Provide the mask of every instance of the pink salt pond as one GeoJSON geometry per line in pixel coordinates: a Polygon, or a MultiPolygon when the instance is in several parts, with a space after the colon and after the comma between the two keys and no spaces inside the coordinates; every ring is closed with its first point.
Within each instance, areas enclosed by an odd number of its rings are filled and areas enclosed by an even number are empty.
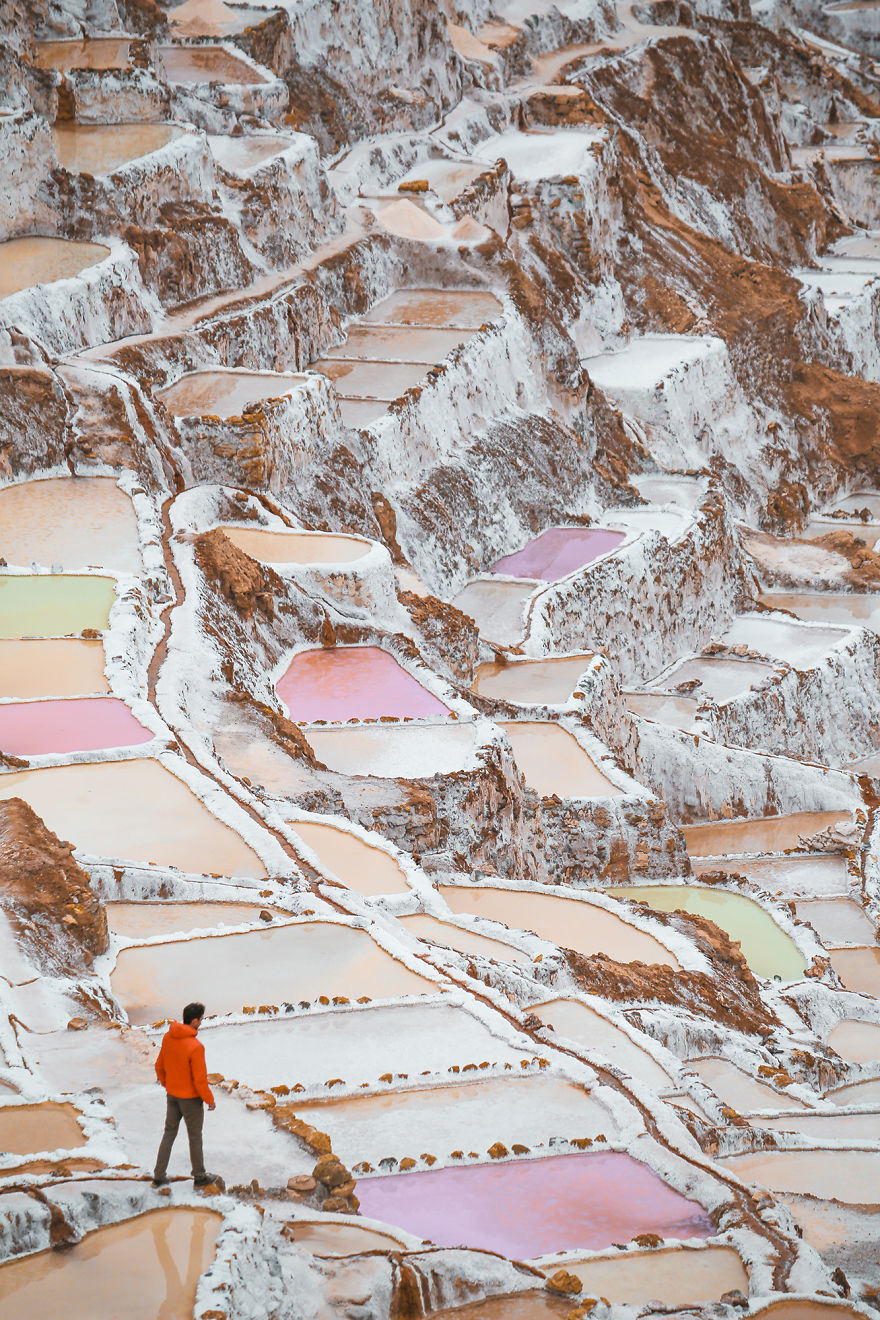
{"type": "Polygon", "coordinates": [[[406,672],[392,655],[378,647],[348,647],[316,649],[298,653],[277,685],[277,690],[293,721],[305,723],[321,720],[334,722],[352,719],[376,719],[386,716],[417,718],[449,715],[449,708],[406,672]]]}
{"type": "Polygon", "coordinates": [[[549,529],[527,543],[521,550],[503,557],[491,566],[488,572],[533,580],[555,581],[565,577],[617,547],[625,538],[624,532],[598,528],[558,527],[549,529]]]}
{"type": "Polygon", "coordinates": [[[668,1239],[708,1238],[714,1230],[703,1208],[667,1186],[655,1173],[625,1153],[552,1156],[548,1158],[358,1179],[361,1213],[442,1245],[495,1251],[507,1257],[526,1259],[562,1250],[599,1249],[650,1231],[668,1239]]]}
{"type": "Polygon", "coordinates": [[[134,746],[151,741],[155,735],[139,723],[124,702],[112,697],[87,697],[76,699],[64,699],[0,704],[0,751],[15,756],[32,756],[134,746]]]}

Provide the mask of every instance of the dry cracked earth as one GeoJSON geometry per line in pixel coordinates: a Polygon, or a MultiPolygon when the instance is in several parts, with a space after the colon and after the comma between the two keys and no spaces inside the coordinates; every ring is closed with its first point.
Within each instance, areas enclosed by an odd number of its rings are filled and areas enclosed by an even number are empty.
{"type": "Polygon", "coordinates": [[[880,267],[880,0],[245,0],[6,0],[0,7],[0,1303],[3,1320],[532,1320],[668,1316],[834,1320],[880,1313],[880,267]],[[194,1189],[182,1137],[165,1187],[150,1182],[165,1107],[153,1064],[166,1025],[193,998],[208,1005],[201,1034],[217,1104],[205,1123],[210,1186],[194,1189]]]}

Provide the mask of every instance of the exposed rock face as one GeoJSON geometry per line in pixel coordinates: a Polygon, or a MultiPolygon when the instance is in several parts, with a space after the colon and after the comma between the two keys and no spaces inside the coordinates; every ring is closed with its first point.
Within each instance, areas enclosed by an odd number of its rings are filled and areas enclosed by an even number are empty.
{"type": "Polygon", "coordinates": [[[76,862],[70,845],[58,839],[44,824],[27,803],[16,797],[0,803],[0,902],[12,918],[31,957],[48,970],[77,974],[88,968],[96,955],[105,952],[108,942],[106,915],[102,904],[92,891],[88,875],[76,862]]]}

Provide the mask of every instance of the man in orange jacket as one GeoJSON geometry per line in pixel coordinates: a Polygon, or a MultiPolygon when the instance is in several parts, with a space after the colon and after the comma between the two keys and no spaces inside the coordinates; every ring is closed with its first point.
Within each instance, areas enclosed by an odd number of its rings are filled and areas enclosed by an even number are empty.
{"type": "Polygon", "coordinates": [[[167,1092],[166,1122],[156,1161],[153,1184],[157,1187],[168,1183],[167,1168],[173,1145],[183,1118],[188,1136],[194,1186],[204,1186],[217,1181],[217,1175],[205,1173],[202,1138],[205,1103],[212,1112],[215,1108],[214,1097],[208,1085],[204,1047],[196,1038],[205,1010],[204,1004],[193,1002],[184,1007],[181,1022],[173,1022],[164,1037],[155,1065],[157,1079],[167,1092]]]}

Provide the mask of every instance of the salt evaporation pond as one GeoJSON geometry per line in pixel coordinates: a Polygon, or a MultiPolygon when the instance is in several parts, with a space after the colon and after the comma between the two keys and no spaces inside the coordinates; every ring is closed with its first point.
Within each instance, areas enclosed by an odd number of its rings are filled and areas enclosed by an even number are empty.
{"type": "Polygon", "coordinates": [[[502,665],[488,661],[478,666],[471,690],[483,697],[525,705],[555,705],[567,703],[593,657],[592,653],[543,660],[517,660],[502,665]]]}
{"type": "Polygon", "coordinates": [[[228,136],[209,134],[208,140],[212,154],[216,162],[224,168],[233,172],[247,171],[276,157],[294,144],[294,139],[275,133],[233,138],[228,136]]]}
{"type": "Polygon", "coordinates": [[[110,610],[115,600],[115,583],[112,578],[80,575],[0,575],[0,638],[61,637],[79,633],[87,629],[102,631],[108,627],[110,610]]]}
{"type": "Polygon", "coordinates": [[[476,737],[473,723],[457,722],[445,724],[394,724],[338,728],[308,728],[308,741],[318,759],[331,770],[348,775],[400,778],[422,778],[476,767],[476,737]]]}
{"type": "Polygon", "coordinates": [[[706,1238],[715,1232],[703,1208],[667,1186],[654,1172],[625,1153],[550,1156],[544,1159],[426,1171],[357,1181],[362,1213],[444,1246],[460,1246],[493,1251],[519,1260],[568,1249],[599,1249],[649,1231],[666,1238],[706,1238]]]}
{"type": "Polygon", "coordinates": [[[773,667],[765,662],[709,656],[699,656],[682,660],[653,680],[651,685],[666,691],[671,691],[679,684],[699,680],[699,686],[694,694],[701,700],[710,697],[721,705],[743,695],[758,683],[773,674],[773,667]]]}
{"type": "Polygon", "coordinates": [[[274,926],[265,930],[124,948],[110,979],[113,993],[135,1026],[178,1015],[180,1005],[191,998],[193,984],[201,987],[209,1016],[238,1012],[244,1007],[317,1000],[320,995],[332,996],[386,998],[435,993],[439,987],[389,956],[366,932],[339,924],[318,921],[274,926]]]}
{"type": "Polygon", "coordinates": [[[788,898],[814,897],[818,895],[833,897],[845,893],[849,887],[846,858],[841,855],[792,856],[722,859],[692,854],[692,869],[698,877],[704,872],[721,872],[744,875],[757,886],[788,898]]]}
{"type": "Polygon", "coordinates": [[[4,1320],[58,1320],[62,1316],[87,1317],[93,1320],[119,1320],[122,1288],[125,1320],[156,1320],[193,1314],[199,1278],[214,1258],[216,1241],[222,1225],[222,1216],[206,1209],[178,1207],[154,1211],[89,1233],[82,1240],[64,1252],[51,1249],[0,1264],[0,1302],[4,1320]]]}
{"type": "Polygon", "coordinates": [[[625,538],[625,533],[607,529],[587,527],[553,527],[531,540],[517,552],[504,556],[491,565],[489,572],[530,580],[557,581],[616,548],[625,538]]]}
{"type": "Polygon", "coordinates": [[[716,1056],[688,1061],[687,1067],[698,1075],[717,1095],[723,1103],[740,1112],[748,1113],[753,1111],[790,1109],[801,1110],[805,1107],[802,1101],[783,1092],[779,1092],[759,1081],[725,1059],[716,1056]]]}
{"type": "Polygon", "coordinates": [[[373,645],[310,649],[297,654],[275,687],[291,719],[299,723],[376,719],[386,716],[417,718],[449,715],[449,708],[407,672],[389,652],[373,645]]]}
{"type": "Polygon", "coordinates": [[[0,299],[36,285],[74,277],[103,260],[109,255],[111,249],[102,244],[38,236],[27,236],[0,241],[0,299]]]}
{"type": "Polygon", "coordinates": [[[375,305],[363,319],[373,324],[421,325],[478,330],[502,311],[502,304],[493,294],[479,290],[457,290],[451,289],[411,288],[399,290],[375,305]]]}
{"type": "MultiPolygon", "coordinates": [[[[155,936],[254,923],[266,909],[261,906],[246,903],[216,902],[110,902],[105,905],[108,927],[114,933],[130,939],[147,939],[155,936]]],[[[285,913],[276,913],[279,917],[289,915],[285,913]]]]}
{"type": "Polygon", "coordinates": [[[831,1103],[844,1107],[870,1105],[880,1110],[880,1079],[869,1079],[864,1081],[850,1084],[836,1089],[827,1093],[827,1098],[831,1103]]]}
{"type": "Polygon", "coordinates": [[[876,1205],[880,1174],[880,1153],[861,1150],[801,1150],[767,1151],[755,1154],[719,1158],[715,1161],[745,1181],[766,1187],[773,1191],[807,1194],[818,1198],[856,1205],[876,1205]]]}
{"type": "Polygon", "coordinates": [[[474,620],[482,637],[499,645],[514,645],[522,639],[526,631],[525,616],[526,605],[534,593],[534,584],[523,585],[519,582],[494,581],[490,579],[482,578],[469,583],[451,600],[453,605],[474,620]]]}
{"type": "Polygon", "coordinates": [[[336,877],[348,887],[366,895],[409,892],[409,887],[401,867],[391,854],[378,846],[369,844],[353,833],[330,824],[308,821],[288,821],[298,838],[317,856],[322,868],[336,877]]]}
{"type": "Polygon", "coordinates": [[[365,557],[370,551],[370,543],[362,538],[329,533],[291,532],[276,532],[223,525],[221,530],[230,542],[254,559],[272,565],[298,564],[349,563],[365,557]]]}
{"type": "Polygon", "coordinates": [[[810,923],[825,946],[830,947],[841,944],[870,944],[875,938],[875,926],[859,903],[851,899],[840,899],[800,901],[795,905],[798,918],[810,923]]]}
{"type": "Polygon", "coordinates": [[[848,810],[841,809],[836,811],[794,813],[785,815],[702,823],[683,826],[683,832],[688,850],[692,856],[707,857],[743,854],[758,854],[779,852],[800,847],[800,837],[807,838],[837,824],[849,826],[852,818],[848,810]]]}
{"type": "Polygon", "coordinates": [[[453,912],[475,915],[533,932],[538,936],[562,947],[572,948],[587,956],[601,953],[620,962],[640,961],[678,967],[679,963],[672,953],[651,935],[630,925],[618,915],[586,900],[571,899],[524,890],[443,885],[437,889],[453,912]]]}
{"type": "Polygon", "coordinates": [[[688,732],[695,732],[699,698],[676,697],[664,694],[624,692],[623,696],[626,707],[632,714],[688,732]]]}
{"type": "Polygon", "coordinates": [[[858,513],[865,508],[869,510],[871,518],[880,520],[880,493],[873,491],[860,491],[845,497],[836,502],[836,507],[850,513],[858,513]]]}
{"type": "Polygon", "coordinates": [[[851,948],[834,950],[831,954],[832,967],[847,990],[880,998],[880,949],[873,947],[851,948]]]}
{"type": "Polygon", "coordinates": [[[295,374],[250,371],[231,369],[218,369],[191,372],[183,375],[175,383],[156,392],[156,396],[174,416],[215,416],[225,419],[241,415],[248,406],[269,399],[281,398],[302,387],[303,376],[295,374]]]}
{"type": "Polygon", "coordinates": [[[544,1075],[495,1077],[485,1080],[359,1096],[349,1099],[296,1103],[296,1114],[330,1136],[334,1151],[348,1165],[363,1159],[377,1166],[384,1158],[418,1157],[422,1152],[446,1158],[457,1150],[483,1155],[498,1141],[506,1145],[521,1144],[531,1148],[555,1138],[616,1138],[617,1131],[609,1111],[578,1087],[560,1079],[544,1075]]]}
{"type": "Polygon", "coordinates": [[[60,838],[70,840],[76,849],[96,857],[119,858],[134,862],[176,867],[187,872],[262,879],[267,874],[261,861],[234,831],[215,818],[184,783],[152,758],[50,767],[32,771],[18,771],[0,776],[0,800],[21,796],[60,838]]]}
{"type": "Polygon", "coordinates": [[[691,885],[615,886],[606,891],[618,897],[645,902],[652,908],[666,912],[683,911],[710,919],[739,944],[750,969],[758,976],[767,977],[779,976],[784,980],[795,980],[801,977],[807,964],[794,942],[776,923],[760,904],[748,897],[715,887],[691,885]]]}
{"type": "Polygon", "coordinates": [[[507,1295],[469,1303],[459,1307],[430,1312],[430,1320],[566,1320],[573,1308],[571,1298],[562,1299],[545,1292],[530,1291],[512,1295],[507,1295]]]}
{"type": "Polygon", "coordinates": [[[376,1230],[358,1226],[352,1223],[302,1220],[294,1222],[292,1229],[288,1229],[286,1236],[298,1246],[318,1257],[331,1258],[380,1250],[400,1252],[408,1250],[399,1240],[376,1230]]]}
{"type": "Polygon", "coordinates": [[[151,741],[155,735],[139,723],[127,705],[117,698],[103,696],[0,704],[0,751],[17,756],[31,756],[134,746],[151,741]]]}
{"type": "Polygon", "coordinates": [[[71,39],[37,42],[35,46],[34,64],[40,69],[55,69],[63,74],[75,69],[106,70],[127,68],[129,63],[130,38],[108,38],[71,39]]]}
{"type": "Polygon", "coordinates": [[[853,1063],[880,1062],[880,1024],[855,1020],[844,1019],[836,1024],[827,1037],[826,1044],[847,1061],[853,1063]]]}
{"type": "Polygon", "coordinates": [[[521,950],[502,941],[481,935],[468,928],[457,926],[426,914],[416,914],[399,918],[401,925],[422,940],[455,950],[467,956],[480,956],[502,961],[525,963],[531,962],[530,957],[521,950]]]}
{"type": "MultiPolygon", "coordinates": [[[[448,1068],[483,1062],[519,1064],[521,1059],[534,1053],[532,1042],[524,1038],[519,1048],[493,1034],[475,1014],[449,1004],[413,1002],[400,1005],[365,1006],[319,1010],[252,1023],[203,1027],[202,1031],[213,1069],[258,1089],[298,1083],[308,1087],[319,1086],[335,1076],[357,1086],[366,1081],[376,1086],[384,1073],[405,1071],[414,1080],[425,1070],[445,1075],[448,1068]]],[[[389,1098],[396,1104],[397,1093],[389,1098]]]]}
{"type": "Polygon", "coordinates": [[[576,1000],[557,998],[531,1007],[531,1011],[551,1027],[556,1035],[572,1041],[590,1054],[597,1052],[625,1074],[641,1080],[644,1084],[659,1092],[671,1089],[672,1081],[663,1068],[622,1029],[615,1025],[589,1006],[576,1000]]]}
{"type": "Polygon", "coordinates": [[[752,1121],[752,1126],[780,1132],[796,1133],[818,1143],[845,1142],[849,1144],[874,1143],[880,1142],[880,1112],[867,1114],[800,1114],[766,1118],[752,1121]]]}
{"type": "Polygon", "coordinates": [[[424,379],[428,369],[425,364],[420,363],[348,360],[325,357],[311,362],[310,368],[323,374],[332,380],[341,397],[377,400],[391,402],[424,379]]]}
{"type": "Polygon", "coordinates": [[[81,1146],[86,1142],[76,1116],[77,1112],[70,1103],[48,1103],[39,1104],[11,1105],[0,1106],[0,1153],[24,1155],[72,1149],[81,1146]]]}
{"type": "Polygon", "coordinates": [[[511,743],[516,762],[528,786],[544,797],[556,796],[569,798],[616,797],[624,792],[603,774],[569,731],[557,723],[536,721],[500,722],[511,743]]]}
{"type": "Polygon", "coordinates": [[[865,627],[880,633],[880,594],[842,593],[781,593],[762,593],[759,599],[768,609],[786,609],[804,620],[865,627]]]}
{"type": "Polygon", "coordinates": [[[391,362],[422,363],[428,366],[440,362],[471,337],[471,332],[452,329],[368,324],[361,323],[351,326],[342,343],[332,346],[326,353],[327,358],[391,362]]]}
{"type": "Polygon", "coordinates": [[[53,146],[60,166],[72,173],[106,174],[165,146],[183,133],[183,129],[175,124],[143,123],[88,124],[57,122],[52,129],[53,146]]]}
{"type": "Polygon", "coordinates": [[[5,640],[0,640],[0,697],[20,700],[108,693],[110,689],[104,670],[105,658],[102,641],[95,639],[5,640]]]}
{"type": "MultiPolygon", "coordinates": [[[[748,1275],[737,1252],[729,1247],[713,1245],[701,1248],[678,1247],[670,1250],[628,1251],[624,1254],[581,1260],[565,1259],[559,1266],[582,1280],[584,1296],[603,1297],[612,1303],[643,1306],[649,1302],[659,1302],[667,1306],[708,1303],[718,1299],[727,1291],[738,1290],[748,1296],[749,1286],[748,1275]]],[[[556,1262],[543,1266],[545,1273],[552,1276],[556,1262]]]]}
{"type": "Polygon", "coordinates": [[[266,76],[241,59],[232,55],[221,46],[189,46],[167,45],[158,47],[158,60],[168,81],[174,84],[192,85],[213,82],[244,86],[262,85],[267,82],[266,76]]]}
{"type": "Polygon", "coordinates": [[[868,548],[874,548],[880,535],[880,525],[876,522],[863,523],[858,519],[839,519],[820,516],[809,519],[801,535],[806,540],[816,540],[826,535],[843,531],[852,533],[854,537],[864,542],[868,548]]]}
{"type": "Polygon", "coordinates": [[[825,658],[834,647],[847,639],[849,635],[845,629],[831,627],[823,628],[807,626],[800,622],[773,618],[763,614],[738,615],[723,636],[727,646],[735,647],[743,644],[758,652],[783,660],[800,670],[816,665],[825,658]]]}

